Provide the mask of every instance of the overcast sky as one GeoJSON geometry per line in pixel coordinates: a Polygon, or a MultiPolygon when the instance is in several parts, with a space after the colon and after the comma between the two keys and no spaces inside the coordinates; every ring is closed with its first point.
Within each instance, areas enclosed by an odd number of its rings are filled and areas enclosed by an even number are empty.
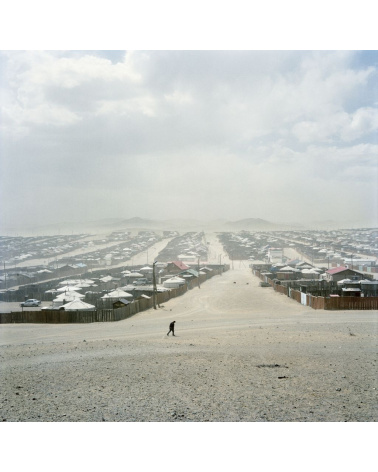
{"type": "Polygon", "coordinates": [[[376,51],[363,52],[249,51],[68,51],[60,52],[2,51],[0,55],[1,85],[1,175],[0,179],[1,217],[3,229],[22,222],[26,225],[120,217],[224,219],[262,218],[274,222],[303,222],[328,220],[376,224],[377,212],[378,103],[377,88],[378,55],[376,51]]]}

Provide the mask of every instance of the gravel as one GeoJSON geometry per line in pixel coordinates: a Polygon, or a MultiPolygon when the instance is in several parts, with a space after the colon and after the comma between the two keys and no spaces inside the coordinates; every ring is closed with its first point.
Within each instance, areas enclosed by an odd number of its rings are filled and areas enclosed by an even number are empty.
{"type": "Polygon", "coordinates": [[[183,296],[165,303],[164,308],[140,313],[129,319],[114,323],[99,323],[80,325],[0,325],[0,421],[15,422],[349,422],[372,422],[377,420],[377,311],[334,312],[311,309],[269,289],[259,287],[259,280],[243,267],[215,277],[183,296]],[[176,319],[176,337],[167,336],[169,322],[176,319]]]}

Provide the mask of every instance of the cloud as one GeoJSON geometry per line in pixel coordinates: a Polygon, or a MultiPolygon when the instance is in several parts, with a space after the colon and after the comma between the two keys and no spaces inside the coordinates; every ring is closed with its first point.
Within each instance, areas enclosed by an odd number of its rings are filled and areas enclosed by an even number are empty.
{"type": "Polygon", "coordinates": [[[377,68],[374,56],[359,60],[360,52],[256,51],[140,51],[112,54],[74,51],[40,52],[1,52],[2,74],[1,84],[2,112],[1,126],[2,178],[2,197],[7,203],[3,216],[8,225],[14,217],[33,220],[36,215],[20,203],[26,198],[34,209],[44,208],[40,219],[66,219],[73,213],[67,209],[67,200],[81,218],[101,218],[111,211],[113,216],[169,217],[184,214],[190,217],[225,218],[309,219],[324,214],[325,218],[349,214],[341,209],[337,192],[344,192],[345,181],[349,186],[349,196],[345,199],[355,210],[351,217],[359,217],[358,204],[365,209],[375,189],[378,114],[375,88],[377,68]],[[18,198],[10,198],[16,188],[18,198]]]}

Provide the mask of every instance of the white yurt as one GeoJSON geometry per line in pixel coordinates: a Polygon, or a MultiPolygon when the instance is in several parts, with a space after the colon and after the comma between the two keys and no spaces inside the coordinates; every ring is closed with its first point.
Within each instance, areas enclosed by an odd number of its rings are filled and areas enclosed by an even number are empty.
{"type": "Polygon", "coordinates": [[[59,294],[53,301],[52,304],[53,307],[59,307],[63,305],[63,303],[72,302],[70,301],[79,300],[85,297],[85,295],[73,291],[69,291],[69,292],[59,294]]]}
{"type": "Polygon", "coordinates": [[[175,276],[163,282],[164,287],[169,288],[177,288],[185,284],[185,279],[182,278],[177,276],[175,276]]]}
{"type": "Polygon", "coordinates": [[[94,281],[90,279],[68,279],[58,283],[60,284],[58,285],[63,285],[78,286],[82,284],[90,285],[94,284],[94,281]]]}
{"type": "Polygon", "coordinates": [[[103,299],[108,299],[131,298],[132,300],[133,296],[133,295],[120,289],[116,289],[100,298],[103,299]]]}
{"type": "Polygon", "coordinates": [[[92,311],[96,309],[95,306],[84,302],[82,300],[76,299],[72,301],[61,306],[65,311],[92,311]]]}
{"type": "Polygon", "coordinates": [[[80,299],[85,297],[86,296],[82,294],[75,291],[70,291],[65,293],[61,293],[53,300],[56,301],[69,300],[80,299]]]}
{"type": "Polygon", "coordinates": [[[58,283],[60,284],[58,285],[76,285],[78,281],[76,280],[71,279],[67,279],[58,283]]]}
{"type": "Polygon", "coordinates": [[[76,291],[81,289],[82,288],[75,285],[68,285],[61,287],[55,290],[60,293],[65,292],[76,291]]]}

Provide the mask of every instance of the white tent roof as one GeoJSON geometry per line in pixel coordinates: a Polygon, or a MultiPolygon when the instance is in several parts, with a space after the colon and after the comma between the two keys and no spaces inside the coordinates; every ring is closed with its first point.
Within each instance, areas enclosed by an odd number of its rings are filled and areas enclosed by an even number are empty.
{"type": "Polygon", "coordinates": [[[74,291],[69,291],[71,292],[63,293],[62,293],[55,298],[54,301],[72,300],[77,299],[84,298],[85,296],[85,295],[78,293],[74,291]]]}
{"type": "Polygon", "coordinates": [[[110,281],[113,280],[113,277],[109,276],[105,276],[105,277],[99,279],[100,281],[105,283],[110,281]]]}
{"type": "Polygon", "coordinates": [[[58,283],[60,284],[58,285],[77,285],[81,283],[92,284],[95,282],[90,279],[68,279],[58,283]]]}
{"type": "Polygon", "coordinates": [[[82,310],[80,311],[87,310],[91,310],[95,309],[95,306],[84,302],[80,300],[76,299],[72,301],[61,306],[67,311],[73,311],[82,310]]]}
{"type": "Polygon", "coordinates": [[[59,282],[59,285],[76,285],[78,281],[76,280],[69,279],[67,280],[66,280],[59,282]]]}
{"type": "Polygon", "coordinates": [[[173,276],[173,277],[165,281],[168,282],[184,282],[186,281],[182,278],[177,276],[173,276]]]}
{"type": "MultiPolygon", "coordinates": [[[[351,283],[355,282],[357,282],[350,279],[344,279],[337,282],[337,284],[351,283]]],[[[359,282],[358,280],[357,283],[359,282]]]]}
{"type": "Polygon", "coordinates": [[[294,272],[298,272],[301,270],[297,269],[296,269],[290,266],[286,266],[282,268],[279,270],[285,272],[291,271],[294,272]]]}
{"type": "Polygon", "coordinates": [[[165,281],[164,281],[163,285],[166,287],[177,286],[177,285],[181,285],[185,283],[185,279],[175,276],[171,278],[165,281]]]}
{"type": "Polygon", "coordinates": [[[122,298],[133,297],[133,295],[122,290],[118,289],[117,289],[101,297],[102,299],[115,298],[122,298]]]}
{"type": "Polygon", "coordinates": [[[69,285],[67,285],[57,289],[57,292],[65,292],[76,291],[81,289],[81,287],[69,285]]]}

